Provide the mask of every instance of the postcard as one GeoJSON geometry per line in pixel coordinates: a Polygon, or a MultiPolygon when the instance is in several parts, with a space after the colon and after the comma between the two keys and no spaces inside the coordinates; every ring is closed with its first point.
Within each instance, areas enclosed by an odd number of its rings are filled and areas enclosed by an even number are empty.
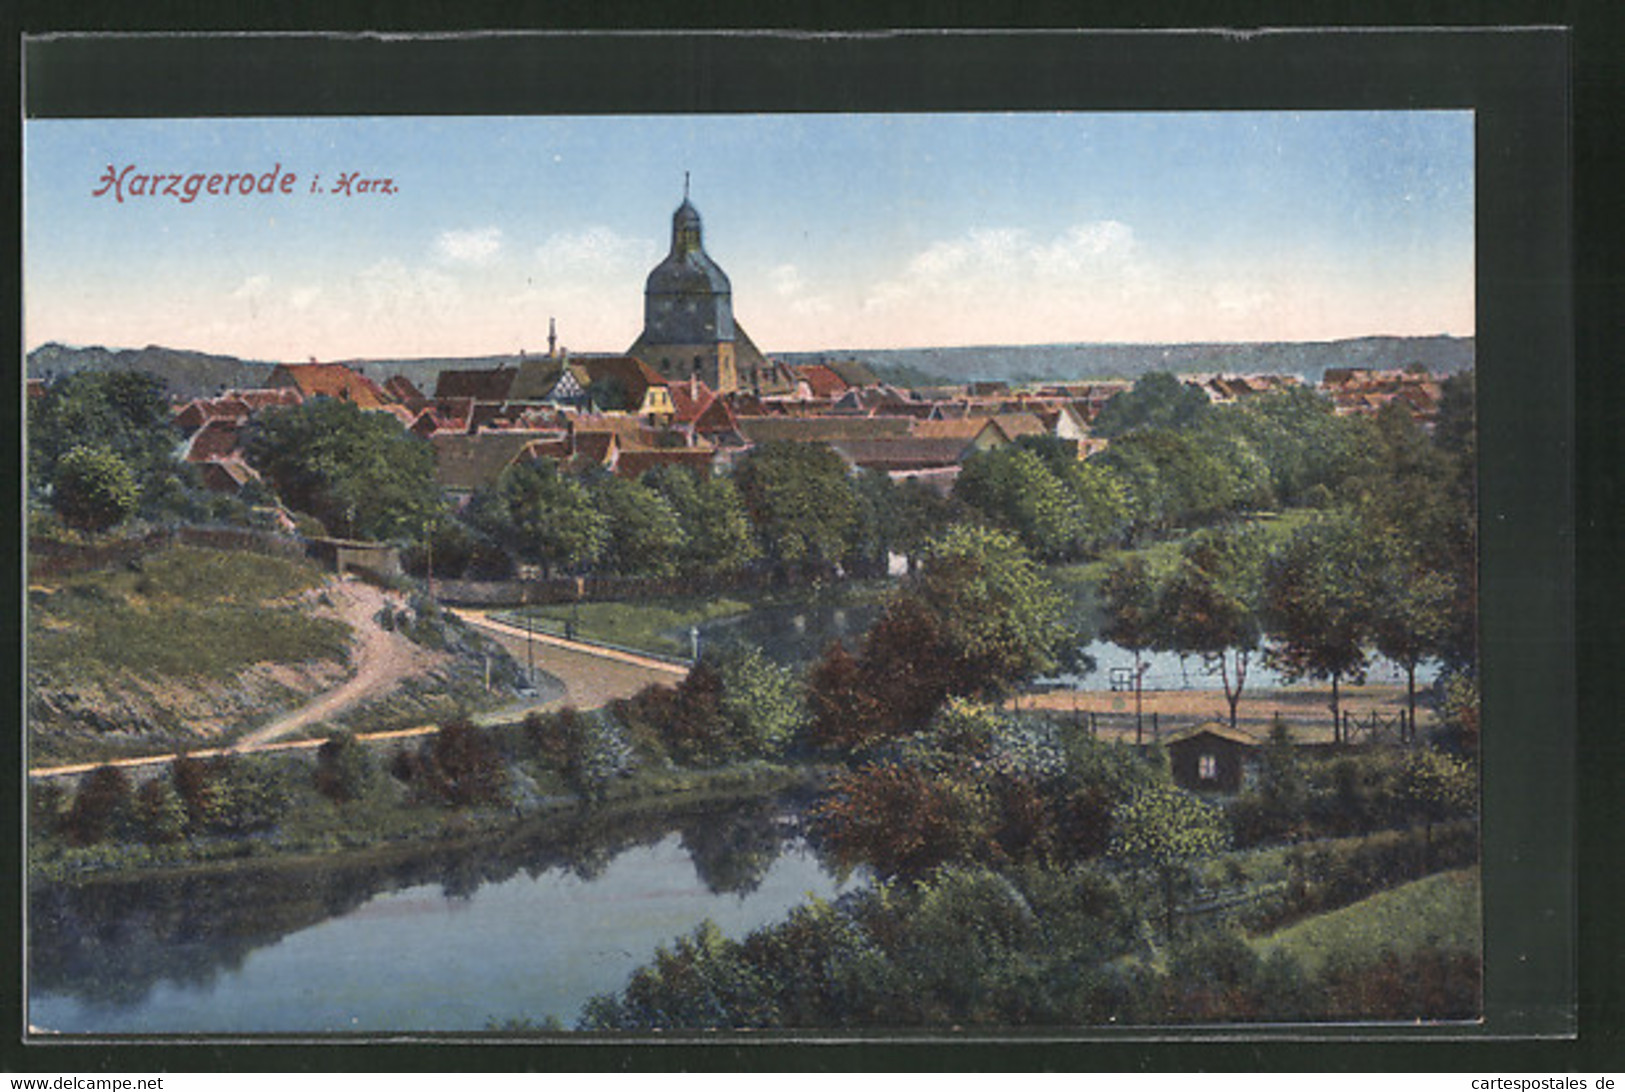
{"type": "Polygon", "coordinates": [[[562,1039],[699,1035],[1166,1035],[1354,1028],[1469,1034],[1486,1026],[1485,907],[1500,879],[1482,836],[1499,721],[1483,657],[1480,414],[1483,122],[1470,104],[1427,108],[556,110],[29,117],[25,127],[27,1006],[29,1040],[442,1036],[562,1039]]]}

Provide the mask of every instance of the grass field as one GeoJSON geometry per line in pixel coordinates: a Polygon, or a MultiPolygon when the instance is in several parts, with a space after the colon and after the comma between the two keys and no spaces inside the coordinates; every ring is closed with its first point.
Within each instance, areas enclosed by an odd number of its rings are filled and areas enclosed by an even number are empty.
{"type": "Polygon", "coordinates": [[[137,674],[221,680],[259,662],[296,662],[345,656],[349,637],[348,627],[336,620],[312,617],[307,609],[292,604],[292,598],[322,583],[322,571],[307,563],[240,552],[174,546],[144,557],[138,568],[120,568],[76,575],[29,589],[28,670],[62,680],[85,675],[102,677],[123,670],[137,674]]]}
{"type": "Polygon", "coordinates": [[[778,609],[815,604],[845,606],[874,602],[896,585],[887,580],[853,582],[820,589],[751,592],[734,596],[661,598],[642,601],[589,602],[529,607],[522,611],[503,612],[521,626],[525,617],[532,619],[537,631],[562,636],[573,620],[576,637],[662,655],[684,657],[690,655],[689,628],[763,609],[778,609]]]}
{"type": "Polygon", "coordinates": [[[1296,958],[1306,971],[1317,973],[1333,958],[1359,963],[1375,962],[1385,950],[1402,958],[1417,952],[1480,952],[1482,944],[1481,893],[1478,868],[1439,873],[1390,890],[1345,907],[1307,919],[1252,942],[1262,958],[1279,949],[1296,958]]]}

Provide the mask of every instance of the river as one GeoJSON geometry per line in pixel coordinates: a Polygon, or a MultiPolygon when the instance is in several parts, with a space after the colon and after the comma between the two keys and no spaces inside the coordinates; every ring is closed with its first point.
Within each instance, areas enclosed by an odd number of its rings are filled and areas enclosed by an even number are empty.
{"type": "Polygon", "coordinates": [[[457,1032],[552,1017],[571,1028],[589,997],[623,988],[632,970],[708,918],[732,938],[779,919],[810,895],[832,898],[867,882],[861,874],[840,880],[802,838],[793,802],[773,799],[704,810],[677,817],[602,820],[599,816],[514,834],[497,846],[465,845],[415,853],[363,853],[312,864],[259,866],[228,872],[197,871],[173,876],[37,886],[29,898],[29,1023],[38,1030],[68,1034],[204,1034],[457,1032]]]}

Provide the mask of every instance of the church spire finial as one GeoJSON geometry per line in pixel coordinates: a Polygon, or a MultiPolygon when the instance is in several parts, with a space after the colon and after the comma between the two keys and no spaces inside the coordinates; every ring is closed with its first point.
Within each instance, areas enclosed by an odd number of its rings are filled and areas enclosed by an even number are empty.
{"type": "Polygon", "coordinates": [[[690,176],[689,171],[685,170],[684,175],[684,202],[689,199],[690,176]]]}

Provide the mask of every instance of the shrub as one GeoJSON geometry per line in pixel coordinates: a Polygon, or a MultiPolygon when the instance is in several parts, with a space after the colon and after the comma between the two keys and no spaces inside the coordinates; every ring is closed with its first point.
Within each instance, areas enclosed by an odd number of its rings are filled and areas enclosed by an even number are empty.
{"type": "Polygon", "coordinates": [[[377,766],[367,748],[348,731],[340,731],[331,736],[317,749],[317,768],[314,777],[316,790],[335,803],[344,803],[360,799],[371,789],[376,780],[377,766]]]}
{"type": "Polygon", "coordinates": [[[633,750],[613,718],[601,714],[580,718],[578,753],[572,764],[572,782],[580,793],[601,797],[612,780],[629,775],[635,766],[633,750]]]}
{"type": "Polygon", "coordinates": [[[154,778],[144,783],[136,795],[136,813],[146,840],[153,844],[173,843],[185,837],[187,822],[186,806],[168,779],[154,778]]]}
{"type": "Polygon", "coordinates": [[[121,832],[129,818],[133,801],[131,785],[127,774],[118,767],[105,765],[90,771],[79,786],[64,824],[69,840],[76,845],[90,845],[121,832]]]}
{"type": "Polygon", "coordinates": [[[134,474],[123,459],[106,448],[75,447],[58,460],[51,502],[65,523],[83,530],[100,532],[118,523],[134,513],[139,502],[141,489],[134,474]]]}
{"type": "Polygon", "coordinates": [[[437,800],[451,807],[493,803],[500,799],[506,787],[507,771],[500,755],[491,742],[487,733],[464,720],[457,720],[444,725],[421,746],[416,764],[409,778],[420,797],[437,800]]]}

